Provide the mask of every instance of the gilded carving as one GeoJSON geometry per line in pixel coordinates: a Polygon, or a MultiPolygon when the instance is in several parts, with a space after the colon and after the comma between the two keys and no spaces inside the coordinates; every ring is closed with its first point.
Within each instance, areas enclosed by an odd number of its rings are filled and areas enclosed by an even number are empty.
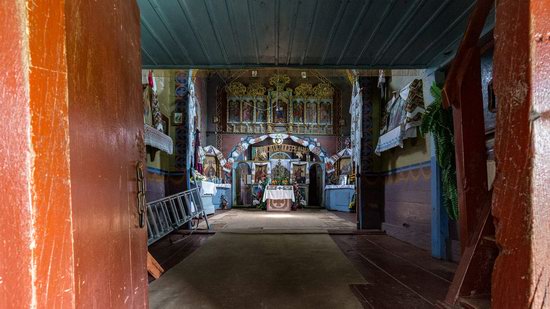
{"type": "Polygon", "coordinates": [[[301,84],[295,88],[295,96],[298,97],[306,98],[307,97],[313,96],[314,92],[313,91],[313,85],[309,83],[303,83],[301,84]]]}
{"type": "Polygon", "coordinates": [[[286,85],[290,83],[290,78],[288,75],[284,74],[276,74],[269,79],[269,84],[276,87],[275,90],[278,91],[284,91],[286,86],[286,85]]]}
{"type": "Polygon", "coordinates": [[[253,83],[248,86],[247,93],[248,96],[264,96],[266,91],[266,87],[264,87],[261,83],[257,82],[256,82],[254,83],[253,83]]]}
{"type": "Polygon", "coordinates": [[[227,94],[227,114],[226,127],[228,132],[239,133],[265,133],[280,132],[304,134],[334,134],[333,117],[334,107],[333,102],[335,90],[327,81],[316,85],[307,82],[298,84],[294,89],[289,87],[291,80],[289,76],[284,74],[277,74],[269,78],[269,88],[258,79],[245,86],[242,82],[234,81],[225,87],[227,94]]]}
{"type": "Polygon", "coordinates": [[[229,96],[234,96],[238,97],[245,96],[247,92],[247,90],[245,86],[240,82],[231,82],[226,88],[226,90],[229,96]]]}
{"type": "Polygon", "coordinates": [[[328,83],[320,83],[314,87],[313,90],[314,96],[318,98],[332,98],[334,94],[334,88],[328,83]]]}

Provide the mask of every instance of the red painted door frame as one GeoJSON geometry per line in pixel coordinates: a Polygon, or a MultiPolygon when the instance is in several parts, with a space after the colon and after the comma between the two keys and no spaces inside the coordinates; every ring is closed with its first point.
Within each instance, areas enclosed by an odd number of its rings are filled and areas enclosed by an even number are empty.
{"type": "Polygon", "coordinates": [[[5,1],[0,7],[1,39],[0,63],[2,67],[0,101],[4,115],[0,127],[0,154],[2,161],[0,205],[4,207],[0,215],[0,229],[2,233],[0,267],[0,308],[73,308],[77,307],[116,308],[141,308],[147,306],[146,231],[138,227],[136,198],[137,190],[135,164],[144,159],[143,130],[141,95],[139,12],[135,1],[116,0],[99,2],[30,0],[5,1]]]}
{"type": "Polygon", "coordinates": [[[495,144],[496,174],[492,204],[492,209],[496,224],[496,240],[501,250],[494,267],[492,279],[492,307],[497,308],[542,308],[550,304],[550,191],[548,187],[550,183],[550,83],[550,0],[497,1],[496,15],[494,65],[494,86],[498,104],[495,144]]]}

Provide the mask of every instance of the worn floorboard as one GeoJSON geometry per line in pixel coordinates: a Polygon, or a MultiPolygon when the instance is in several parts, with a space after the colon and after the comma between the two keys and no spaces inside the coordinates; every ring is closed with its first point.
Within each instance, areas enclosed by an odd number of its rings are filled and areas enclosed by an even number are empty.
{"type": "Polygon", "coordinates": [[[397,239],[383,235],[378,236],[375,234],[364,239],[375,244],[386,252],[392,254],[418,266],[431,273],[442,278],[450,283],[452,281],[457,265],[454,263],[441,261],[430,257],[429,253],[421,249],[419,249],[397,239]]]}
{"type": "MultiPolygon", "coordinates": [[[[424,260],[430,264],[432,259],[428,253],[405,243],[400,243],[400,247],[395,247],[394,239],[388,236],[372,235],[332,235],[333,239],[361,273],[369,284],[353,286],[352,289],[362,302],[365,308],[431,308],[435,305],[436,301],[444,298],[450,282],[424,267],[417,265],[418,259],[422,254],[424,260]],[[407,251],[419,251],[413,254],[409,253],[403,255],[412,256],[411,260],[384,249],[383,245],[390,247],[389,243],[398,252],[403,253],[407,251]],[[376,241],[370,241],[371,237],[376,241]]],[[[433,261],[434,265],[428,267],[434,268],[438,261],[433,261]]],[[[448,264],[449,272],[454,267],[448,264]]]]}
{"type": "MultiPolygon", "coordinates": [[[[204,244],[213,234],[201,234],[181,235],[173,233],[151,245],[148,249],[151,254],[163,268],[165,272],[179,263],[204,244]]],[[[155,279],[151,276],[149,276],[149,282],[155,279]]]]}

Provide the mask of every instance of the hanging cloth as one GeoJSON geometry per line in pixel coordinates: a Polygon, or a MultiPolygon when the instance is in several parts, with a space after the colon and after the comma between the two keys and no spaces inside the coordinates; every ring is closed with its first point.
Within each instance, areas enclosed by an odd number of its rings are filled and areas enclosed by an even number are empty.
{"type": "Polygon", "coordinates": [[[203,166],[200,157],[201,146],[200,141],[200,131],[197,129],[195,133],[195,143],[194,141],[195,146],[194,153],[194,169],[198,171],[198,172],[202,174],[203,172],[203,166]]]}
{"type": "Polygon", "coordinates": [[[417,135],[417,128],[421,123],[422,115],[425,111],[424,107],[422,79],[416,79],[401,90],[388,102],[383,122],[384,126],[381,131],[381,135],[378,142],[375,152],[378,155],[387,150],[398,146],[402,148],[404,140],[408,138],[415,138],[417,135]]]}
{"type": "Polygon", "coordinates": [[[386,91],[386,80],[384,72],[384,70],[379,70],[379,75],[377,87],[381,90],[381,99],[383,100],[385,99],[386,91]]]}

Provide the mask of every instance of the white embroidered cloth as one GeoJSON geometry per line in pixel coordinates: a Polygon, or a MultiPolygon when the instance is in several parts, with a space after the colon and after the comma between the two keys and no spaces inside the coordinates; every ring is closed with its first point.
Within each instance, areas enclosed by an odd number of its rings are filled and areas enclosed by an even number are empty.
{"type": "Polygon", "coordinates": [[[355,189],[355,186],[353,185],[327,185],[326,184],[325,189],[355,189]]]}
{"type": "Polygon", "coordinates": [[[167,135],[160,131],[146,124],[145,123],[144,130],[144,140],[145,144],[154,147],[163,151],[169,154],[173,154],[173,142],[171,138],[167,135]]]}
{"type": "Polygon", "coordinates": [[[217,190],[216,188],[216,184],[211,182],[210,182],[205,181],[201,182],[201,195],[215,195],[217,190]]]}
{"type": "Polygon", "coordinates": [[[263,199],[264,203],[267,199],[276,200],[283,200],[290,199],[294,202],[295,201],[295,197],[294,192],[292,189],[266,189],[263,196],[263,199]]]}

